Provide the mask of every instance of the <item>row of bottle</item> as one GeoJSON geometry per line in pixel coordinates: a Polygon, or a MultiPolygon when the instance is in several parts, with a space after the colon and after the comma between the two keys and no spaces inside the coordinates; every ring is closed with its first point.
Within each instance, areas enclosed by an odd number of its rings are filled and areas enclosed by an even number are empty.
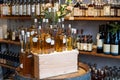
{"type": "Polygon", "coordinates": [[[83,51],[90,51],[90,53],[93,49],[93,44],[92,35],[88,34],[90,35],[82,35],[78,36],[77,41],[77,46],[78,50],[83,51]]]}
{"type": "Polygon", "coordinates": [[[113,67],[104,66],[101,68],[97,68],[99,67],[95,64],[93,65],[88,65],[90,66],[91,76],[91,80],[119,80],[120,78],[120,67],[113,66],[113,67]]]}
{"type": "Polygon", "coordinates": [[[107,3],[106,0],[89,0],[92,2],[88,4],[83,3],[83,0],[77,0],[74,6],[74,12],[73,16],[87,16],[94,17],[92,16],[97,17],[95,16],[99,17],[102,16],[100,17],[105,16],[112,16],[113,17],[120,16],[120,2],[117,0],[107,0],[107,3]]]}
{"type": "Polygon", "coordinates": [[[97,35],[97,53],[111,54],[114,55],[120,55],[120,34],[119,23],[113,22],[109,23],[108,21],[108,23],[104,25],[100,25],[99,28],[99,33],[97,35]],[[114,27],[110,26],[112,25],[116,25],[114,27]],[[116,26],[118,27],[115,27],[116,26]]]}
{"type": "Polygon", "coordinates": [[[35,17],[34,21],[34,25],[33,23],[32,27],[23,29],[21,28],[20,34],[21,50],[22,52],[26,51],[24,52],[28,51],[27,52],[31,51],[35,53],[44,53],[42,54],[46,53],[45,54],[51,53],[55,51],[60,52],[68,50],[72,50],[73,48],[73,43],[76,42],[72,37],[72,36],[76,34],[76,29],[71,28],[71,24],[67,25],[69,26],[65,28],[64,25],[64,18],[60,19],[58,19],[58,21],[57,25],[50,25],[49,20],[47,19],[42,19],[42,24],[38,25],[38,21],[35,17]]]}
{"type": "Polygon", "coordinates": [[[29,1],[25,0],[3,0],[3,4],[0,6],[1,12],[0,10],[1,14],[1,15],[10,16],[8,15],[17,16],[28,16],[32,15],[32,12],[34,12],[37,16],[44,15],[45,8],[46,9],[50,7],[55,7],[56,9],[57,10],[58,10],[61,2],[58,0],[27,0],[29,1]]]}

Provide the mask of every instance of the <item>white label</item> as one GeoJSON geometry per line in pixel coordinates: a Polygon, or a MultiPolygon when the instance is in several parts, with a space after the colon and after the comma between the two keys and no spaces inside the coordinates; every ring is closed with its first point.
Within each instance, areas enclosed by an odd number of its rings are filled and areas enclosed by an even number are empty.
{"type": "Polygon", "coordinates": [[[31,7],[29,3],[27,6],[27,15],[31,15],[31,8],[30,10],[31,7]]]}
{"type": "Polygon", "coordinates": [[[103,40],[101,39],[97,39],[97,47],[101,47],[99,48],[103,47],[103,40]]]}
{"type": "Polygon", "coordinates": [[[51,45],[54,45],[55,43],[55,41],[53,40],[51,40],[51,45]]]}
{"type": "Polygon", "coordinates": [[[83,47],[86,52],[87,50],[87,43],[83,43],[83,47]]]}
{"type": "Polygon", "coordinates": [[[94,16],[94,7],[89,7],[88,10],[88,16],[94,16]]]}
{"type": "Polygon", "coordinates": [[[19,15],[23,15],[22,10],[23,12],[23,6],[21,4],[19,7],[19,15]]]}
{"type": "Polygon", "coordinates": [[[66,38],[63,38],[63,44],[67,43],[66,42],[66,38]]]}
{"type": "Polygon", "coordinates": [[[88,43],[87,45],[87,49],[88,51],[92,51],[93,45],[92,43],[88,43]]]}
{"type": "Polygon", "coordinates": [[[15,32],[12,32],[12,40],[15,40],[15,32]]]}
{"type": "Polygon", "coordinates": [[[20,64],[20,68],[24,69],[23,68],[23,64],[20,64]]]}
{"type": "Polygon", "coordinates": [[[85,48],[83,46],[85,45],[82,43],[80,43],[80,50],[83,50],[85,48]]]}
{"type": "Polygon", "coordinates": [[[31,35],[32,35],[36,32],[33,31],[31,31],[31,35]]]}
{"type": "Polygon", "coordinates": [[[79,8],[74,8],[74,16],[80,16],[79,13],[79,8]]]}
{"type": "Polygon", "coordinates": [[[120,9],[118,9],[117,12],[117,16],[120,16],[120,9]]]}
{"type": "Polygon", "coordinates": [[[51,38],[47,38],[46,41],[47,43],[51,43],[51,38]]]}
{"type": "Polygon", "coordinates": [[[110,44],[104,44],[103,48],[103,52],[108,53],[110,53],[110,44]]]}
{"type": "Polygon", "coordinates": [[[111,53],[116,54],[114,55],[118,55],[119,51],[118,53],[119,49],[118,50],[119,46],[117,45],[111,45],[111,53]]]}
{"type": "Polygon", "coordinates": [[[110,16],[110,6],[104,6],[104,16],[110,16]]]}
{"type": "Polygon", "coordinates": [[[110,13],[111,11],[110,15],[112,16],[115,16],[115,9],[111,9],[110,13]]]}
{"type": "Polygon", "coordinates": [[[38,40],[37,36],[36,38],[35,36],[33,39],[33,42],[37,42],[38,40]]]}

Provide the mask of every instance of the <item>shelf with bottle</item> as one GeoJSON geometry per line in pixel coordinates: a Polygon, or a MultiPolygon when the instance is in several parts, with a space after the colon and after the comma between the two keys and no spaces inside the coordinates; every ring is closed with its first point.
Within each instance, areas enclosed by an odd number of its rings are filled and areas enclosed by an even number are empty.
{"type": "Polygon", "coordinates": [[[20,42],[18,41],[14,41],[2,39],[0,39],[0,43],[6,43],[11,44],[20,45],[20,42]]]}
{"type": "Polygon", "coordinates": [[[87,55],[95,56],[108,58],[120,59],[120,56],[107,55],[102,53],[97,53],[97,51],[98,50],[94,49],[90,52],[83,51],[79,51],[80,54],[87,55]]]}
{"type": "Polygon", "coordinates": [[[120,19],[120,17],[65,17],[65,20],[77,20],[75,21],[79,20],[83,21],[81,20],[85,20],[88,21],[86,20],[90,21],[88,20],[93,21],[119,21],[120,19]]]}

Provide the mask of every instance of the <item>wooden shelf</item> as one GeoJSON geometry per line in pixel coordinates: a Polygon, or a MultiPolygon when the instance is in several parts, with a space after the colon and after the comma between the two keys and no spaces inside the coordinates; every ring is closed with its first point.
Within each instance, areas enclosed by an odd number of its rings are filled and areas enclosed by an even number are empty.
{"type": "Polygon", "coordinates": [[[97,53],[95,48],[92,52],[79,51],[80,54],[89,55],[101,57],[112,58],[116,59],[120,59],[120,55],[118,56],[114,56],[110,54],[109,55],[101,53],[97,53]]]}
{"type": "Polygon", "coordinates": [[[26,20],[30,20],[32,18],[29,16],[1,16],[1,19],[14,19],[17,20],[15,19],[26,20]]]}
{"type": "Polygon", "coordinates": [[[0,63],[0,66],[11,69],[16,70],[18,68],[16,67],[11,66],[4,64],[0,63]]]}
{"type": "Polygon", "coordinates": [[[20,45],[20,42],[15,41],[7,40],[0,39],[0,43],[6,43],[11,44],[20,45]]]}
{"type": "Polygon", "coordinates": [[[120,19],[120,17],[66,17],[65,20],[86,20],[99,21],[119,21],[120,19]]]}

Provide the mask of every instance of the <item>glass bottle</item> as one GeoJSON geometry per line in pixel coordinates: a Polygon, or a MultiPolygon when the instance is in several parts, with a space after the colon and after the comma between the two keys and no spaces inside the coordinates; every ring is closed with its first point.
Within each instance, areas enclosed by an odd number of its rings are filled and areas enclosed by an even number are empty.
{"type": "Polygon", "coordinates": [[[16,2],[15,5],[15,15],[18,16],[19,14],[19,8],[20,4],[19,6],[19,0],[14,1],[16,2]]]}
{"type": "Polygon", "coordinates": [[[32,1],[28,0],[26,4],[27,8],[26,6],[27,10],[26,8],[27,14],[27,16],[30,16],[31,14],[31,2],[32,1]]]}
{"type": "Polygon", "coordinates": [[[111,1],[107,0],[106,5],[105,3],[103,8],[104,12],[104,16],[110,16],[110,12],[111,14],[110,9],[111,9],[110,2],[111,1]]]}
{"type": "Polygon", "coordinates": [[[95,4],[94,0],[91,0],[91,2],[88,6],[88,16],[92,17],[93,15],[94,17],[94,8],[95,4]]]}
{"type": "Polygon", "coordinates": [[[27,2],[28,1],[24,0],[23,5],[23,15],[26,16],[27,14],[27,2]]]}
{"type": "Polygon", "coordinates": [[[67,38],[67,50],[70,51],[74,48],[71,47],[73,47],[72,43],[73,41],[72,42],[72,37],[71,33],[72,35],[71,30],[71,24],[68,25],[67,38]]]}
{"type": "Polygon", "coordinates": [[[80,14],[79,7],[80,9],[80,0],[77,0],[77,1],[74,6],[74,10],[73,8],[74,12],[73,10],[74,14],[74,17],[77,16],[81,15],[80,14]]]}
{"type": "Polygon", "coordinates": [[[40,7],[41,3],[40,5],[40,0],[37,0],[36,7],[36,15],[39,16],[40,16],[40,7]]]}
{"type": "Polygon", "coordinates": [[[12,3],[12,16],[16,15],[15,14],[15,0],[13,0],[12,3]]]}

